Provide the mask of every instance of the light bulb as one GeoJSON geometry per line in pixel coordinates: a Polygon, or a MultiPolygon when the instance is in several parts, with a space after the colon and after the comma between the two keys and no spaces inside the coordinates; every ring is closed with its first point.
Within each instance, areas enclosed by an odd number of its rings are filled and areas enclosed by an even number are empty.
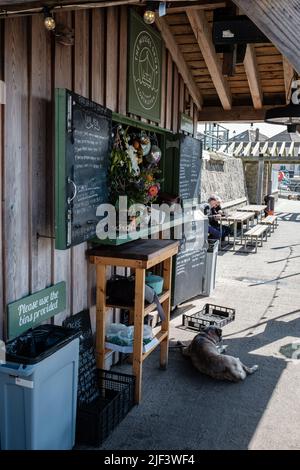
{"type": "Polygon", "coordinates": [[[146,10],[143,17],[146,24],[153,24],[155,21],[155,12],[151,10],[146,10]]]}
{"type": "Polygon", "coordinates": [[[45,16],[44,22],[45,28],[50,31],[54,30],[56,26],[56,24],[54,18],[51,16],[47,16],[46,18],[45,16]]]}

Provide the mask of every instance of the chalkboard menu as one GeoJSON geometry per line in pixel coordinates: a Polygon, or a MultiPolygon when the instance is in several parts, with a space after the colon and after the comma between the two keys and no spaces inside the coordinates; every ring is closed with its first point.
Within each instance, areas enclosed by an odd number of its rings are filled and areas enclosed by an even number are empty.
{"type": "Polygon", "coordinates": [[[202,144],[199,140],[189,136],[181,136],[179,158],[179,193],[182,199],[198,198],[200,186],[201,168],[202,148],[202,144]]]}
{"type": "Polygon", "coordinates": [[[65,249],[81,243],[94,237],[96,233],[96,226],[99,220],[96,214],[97,208],[101,203],[106,203],[108,199],[107,171],[112,138],[112,112],[108,109],[81,96],[64,89],[56,89],[56,186],[55,190],[56,200],[56,249],[65,249]]]}
{"type": "Polygon", "coordinates": [[[185,229],[183,237],[180,243],[179,251],[174,262],[173,290],[172,301],[172,305],[175,306],[202,293],[204,288],[204,283],[206,256],[206,245],[208,226],[206,220],[200,223],[195,221],[185,225],[185,229]]]}
{"type": "Polygon", "coordinates": [[[86,405],[92,402],[99,397],[99,390],[97,382],[97,373],[92,331],[91,327],[89,311],[85,310],[67,318],[63,323],[63,326],[79,329],[81,333],[80,340],[79,365],[78,382],[78,392],[77,399],[78,405],[86,405]]]}
{"type": "MultiPolygon", "coordinates": [[[[173,279],[172,306],[175,306],[191,298],[201,294],[203,292],[205,269],[207,232],[208,229],[206,221],[192,221],[184,224],[184,232],[179,251],[174,260],[173,279]]],[[[198,202],[201,180],[201,170],[202,144],[199,140],[189,136],[180,135],[180,139],[177,166],[173,171],[177,174],[178,192],[183,201],[183,206],[186,202],[194,200],[198,202]]]]}

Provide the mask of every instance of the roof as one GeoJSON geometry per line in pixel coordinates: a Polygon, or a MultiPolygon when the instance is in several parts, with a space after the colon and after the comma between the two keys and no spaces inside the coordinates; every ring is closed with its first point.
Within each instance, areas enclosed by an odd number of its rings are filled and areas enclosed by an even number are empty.
{"type": "MultiPolygon", "coordinates": [[[[236,135],[229,139],[229,141],[244,142],[256,142],[257,140],[257,136],[256,129],[249,129],[237,135],[236,135]]],[[[259,132],[258,133],[258,141],[263,142],[269,139],[267,136],[259,132]]]]}
{"type": "Polygon", "coordinates": [[[300,134],[296,133],[289,133],[286,131],[284,131],[280,133],[275,135],[270,138],[269,137],[269,141],[286,142],[294,141],[295,142],[300,142],[300,134]]]}

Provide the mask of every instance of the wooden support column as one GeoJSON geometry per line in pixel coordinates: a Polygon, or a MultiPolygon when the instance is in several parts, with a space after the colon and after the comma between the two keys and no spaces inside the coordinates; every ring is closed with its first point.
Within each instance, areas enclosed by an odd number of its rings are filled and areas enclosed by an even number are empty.
{"type": "Polygon", "coordinates": [[[136,268],[135,273],[135,292],[134,315],[134,334],[133,357],[133,371],[136,379],[135,396],[135,402],[139,403],[141,399],[142,373],[143,353],[143,332],[144,318],[142,314],[140,313],[144,311],[145,293],[145,269],[141,268],[136,268]]]}
{"type": "MultiPolygon", "coordinates": [[[[163,267],[164,289],[166,290],[171,290],[172,266],[172,256],[163,262],[163,267]]],[[[160,351],[160,366],[162,369],[166,369],[168,362],[169,335],[161,342],[160,351]]],[[[169,332],[170,315],[171,299],[170,295],[162,304],[162,306],[166,316],[166,320],[162,321],[161,332],[169,332]]]]}
{"type": "Polygon", "coordinates": [[[96,355],[97,367],[101,369],[105,369],[105,327],[106,305],[106,265],[102,264],[96,264],[96,277],[97,281],[96,298],[96,355]]]}

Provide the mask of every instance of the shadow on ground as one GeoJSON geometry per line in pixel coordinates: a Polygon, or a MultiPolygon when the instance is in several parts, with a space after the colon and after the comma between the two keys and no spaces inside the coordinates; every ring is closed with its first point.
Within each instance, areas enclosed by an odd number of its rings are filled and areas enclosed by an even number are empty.
{"type": "Polygon", "coordinates": [[[227,353],[238,357],[248,365],[259,364],[259,371],[241,383],[235,384],[217,381],[200,374],[195,370],[190,361],[182,356],[180,350],[175,348],[170,348],[170,360],[168,370],[163,372],[155,368],[155,363],[158,359],[158,355],[154,353],[144,365],[143,403],[135,407],[111,437],[104,444],[104,449],[178,449],[182,450],[195,449],[247,449],[283,371],[286,366],[285,358],[252,354],[252,352],[287,336],[299,337],[300,319],[297,318],[289,322],[277,320],[265,321],[265,332],[244,337],[225,338],[225,342],[228,346],[227,353]]]}

